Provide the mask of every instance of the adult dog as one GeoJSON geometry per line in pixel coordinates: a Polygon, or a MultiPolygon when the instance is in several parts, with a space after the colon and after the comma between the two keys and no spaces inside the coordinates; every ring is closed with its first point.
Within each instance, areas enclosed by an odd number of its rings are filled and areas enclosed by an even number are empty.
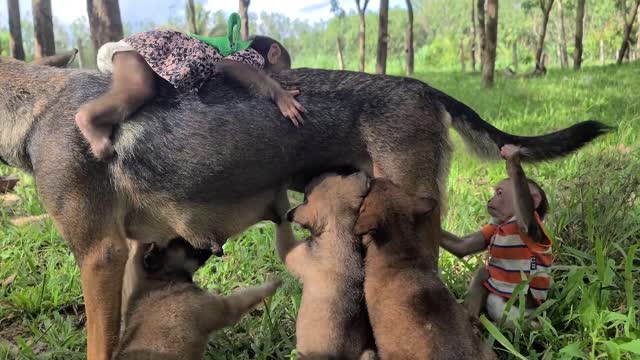
{"type": "Polygon", "coordinates": [[[584,122],[554,133],[537,137],[518,137],[501,132],[484,121],[469,107],[417,80],[352,72],[299,69],[283,75],[283,80],[296,81],[302,90],[301,100],[307,110],[305,127],[297,129],[283,119],[269,99],[257,97],[214,79],[196,95],[162,96],[139,111],[117,131],[114,139],[116,156],[108,162],[99,162],[92,158],[73,120],[79,106],[103,93],[109,87],[109,77],[92,72],[58,69],[2,59],[0,63],[0,155],[7,164],[33,173],[43,203],[61,234],[69,243],[80,267],[87,317],[88,359],[109,359],[118,340],[122,281],[128,250],[126,239],[162,242],[180,236],[196,247],[220,246],[229,237],[263,218],[282,184],[292,183],[298,191],[309,177],[335,168],[348,167],[364,171],[370,175],[387,177],[407,191],[437,198],[443,194],[450,159],[449,124],[482,156],[498,158],[500,146],[510,142],[526,148],[525,161],[543,160],[566,155],[606,131],[607,127],[597,122],[584,122]]]}

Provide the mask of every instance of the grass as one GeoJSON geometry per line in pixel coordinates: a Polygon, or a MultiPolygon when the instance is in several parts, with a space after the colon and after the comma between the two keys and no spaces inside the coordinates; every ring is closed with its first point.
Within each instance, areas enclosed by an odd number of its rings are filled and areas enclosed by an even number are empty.
{"type": "MultiPolygon", "coordinates": [[[[551,205],[546,227],[555,242],[556,268],[549,301],[536,312],[542,329],[534,330],[524,325],[509,329],[488,324],[485,334],[501,357],[507,359],[640,359],[640,329],[638,322],[640,263],[637,252],[640,241],[640,161],[639,157],[640,131],[640,62],[631,65],[587,68],[580,72],[552,71],[544,78],[526,80],[499,77],[493,90],[482,90],[478,74],[419,72],[416,76],[469,104],[493,124],[511,133],[530,135],[556,130],[580,120],[598,119],[617,127],[615,131],[566,159],[526,166],[525,171],[546,189],[551,205]]],[[[44,210],[38,201],[32,178],[19,173],[21,182],[17,189],[19,204],[10,209],[0,207],[0,359],[83,359],[85,349],[85,335],[79,271],[67,246],[47,220],[44,224],[17,228],[8,223],[9,216],[42,214],[44,210]]],[[[206,359],[281,359],[295,356],[295,317],[300,301],[300,285],[286,272],[276,257],[272,244],[272,226],[259,224],[227,244],[224,258],[211,260],[197,275],[197,282],[207,288],[217,288],[226,293],[239,286],[258,284],[274,273],[284,278],[284,285],[271,300],[234,327],[211,337],[206,359]]],[[[490,195],[492,184],[505,177],[504,164],[480,162],[467,152],[458,137],[454,134],[455,151],[450,173],[448,212],[443,226],[448,230],[461,235],[475,231],[488,220],[483,206],[490,195]]],[[[482,261],[482,255],[460,260],[443,251],[440,260],[443,279],[458,297],[462,295],[474,269],[482,261]]],[[[0,174],[17,173],[11,169],[1,167],[0,174]]]]}

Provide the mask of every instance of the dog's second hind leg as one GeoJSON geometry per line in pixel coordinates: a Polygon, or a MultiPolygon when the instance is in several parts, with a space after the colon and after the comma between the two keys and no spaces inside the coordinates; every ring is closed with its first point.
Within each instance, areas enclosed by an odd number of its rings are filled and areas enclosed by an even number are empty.
{"type": "Polygon", "coordinates": [[[117,216],[117,204],[111,208],[95,205],[107,203],[97,195],[92,198],[88,196],[65,196],[64,207],[57,207],[46,189],[43,193],[44,203],[57,228],[70,244],[80,269],[82,287],[87,318],[87,360],[109,360],[118,343],[121,317],[121,294],[124,272],[128,256],[128,249],[123,221],[124,217],[117,216]]]}

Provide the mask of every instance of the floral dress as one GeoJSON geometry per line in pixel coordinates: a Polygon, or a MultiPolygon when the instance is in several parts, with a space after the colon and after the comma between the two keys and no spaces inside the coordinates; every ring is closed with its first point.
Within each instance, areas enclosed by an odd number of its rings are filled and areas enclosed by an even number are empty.
{"type": "Polygon", "coordinates": [[[254,49],[250,47],[225,57],[215,48],[197,39],[176,31],[166,30],[154,30],[136,34],[122,40],[141,55],[155,73],[178,89],[184,91],[198,91],[205,82],[217,74],[216,64],[224,58],[247,64],[256,68],[264,68],[265,60],[263,56],[254,49]]]}

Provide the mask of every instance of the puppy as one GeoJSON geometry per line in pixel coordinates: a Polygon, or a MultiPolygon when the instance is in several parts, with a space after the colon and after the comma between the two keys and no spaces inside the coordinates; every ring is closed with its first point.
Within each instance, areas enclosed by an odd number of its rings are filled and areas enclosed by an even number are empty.
{"type": "Polygon", "coordinates": [[[371,331],[364,302],[363,285],[364,281],[363,262],[361,241],[352,232],[358,214],[358,210],[368,190],[368,178],[363,172],[347,176],[331,174],[314,179],[306,189],[304,203],[288,212],[286,220],[296,222],[311,232],[312,236],[303,241],[297,241],[294,237],[288,222],[281,223],[276,230],[276,240],[279,257],[285,262],[287,269],[303,282],[303,293],[296,325],[297,349],[299,358],[328,359],[357,359],[362,356],[370,358],[372,354],[364,351],[373,347],[371,331]]]}
{"type": "Polygon", "coordinates": [[[146,244],[132,243],[133,258],[129,281],[133,290],[125,302],[126,307],[124,323],[125,327],[114,359],[177,359],[181,360],[202,359],[209,336],[213,331],[236,324],[242,316],[275,292],[279,285],[279,281],[273,281],[260,286],[237,290],[229,296],[224,297],[204,291],[196,286],[192,281],[193,274],[202,263],[202,257],[192,253],[194,249],[183,240],[173,240],[166,249],[158,250],[146,244]]]}
{"type": "Polygon", "coordinates": [[[373,179],[369,192],[362,205],[354,230],[355,234],[362,235],[366,253],[365,262],[365,281],[364,286],[366,302],[379,356],[383,359],[436,359],[440,360],[481,359],[496,359],[495,355],[474,333],[470,317],[464,308],[458,303],[439,277],[437,265],[439,237],[441,233],[439,207],[434,199],[410,196],[386,179],[373,179]]]}

